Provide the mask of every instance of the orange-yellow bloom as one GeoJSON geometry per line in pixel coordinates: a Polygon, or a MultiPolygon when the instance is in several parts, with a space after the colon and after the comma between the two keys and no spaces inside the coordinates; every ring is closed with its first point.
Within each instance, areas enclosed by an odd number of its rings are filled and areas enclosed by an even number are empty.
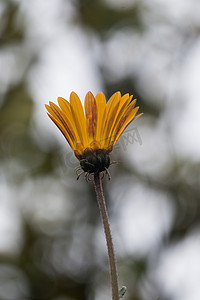
{"type": "Polygon", "coordinates": [[[111,96],[107,103],[104,94],[101,92],[96,95],[96,98],[90,91],[86,95],[84,105],[84,110],[78,95],[73,91],[70,96],[70,102],[58,96],[58,106],[51,101],[49,105],[45,105],[48,112],[48,115],[55,124],[60,130],[73,150],[75,155],[80,161],[82,169],[90,173],[100,172],[106,169],[110,164],[109,154],[122,133],[131,122],[143,114],[136,115],[139,107],[135,107],[136,100],[131,101],[133,96],[129,96],[129,93],[122,96],[120,92],[117,92],[111,96]],[[99,163],[95,163],[97,159],[99,163]]]}

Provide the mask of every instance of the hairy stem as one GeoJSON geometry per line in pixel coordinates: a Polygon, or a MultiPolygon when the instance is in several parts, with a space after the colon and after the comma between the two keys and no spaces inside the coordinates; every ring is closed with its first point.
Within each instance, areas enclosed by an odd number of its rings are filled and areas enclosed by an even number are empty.
{"type": "Polygon", "coordinates": [[[103,193],[101,177],[100,173],[96,173],[98,174],[94,174],[94,185],[98,203],[99,208],[104,228],[105,235],[107,244],[108,255],[110,268],[110,274],[112,289],[112,299],[115,300],[119,300],[119,299],[118,276],[117,271],[116,261],[112,239],[110,227],[107,210],[105,200],[103,193]]]}

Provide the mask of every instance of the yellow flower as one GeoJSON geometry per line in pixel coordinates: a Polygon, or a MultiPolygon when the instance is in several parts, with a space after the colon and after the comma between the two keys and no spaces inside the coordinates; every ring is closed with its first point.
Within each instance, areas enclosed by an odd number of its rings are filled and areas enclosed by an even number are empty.
{"type": "Polygon", "coordinates": [[[86,95],[84,105],[84,110],[78,95],[73,91],[70,96],[70,102],[58,96],[58,106],[51,101],[49,105],[45,105],[48,112],[48,115],[55,124],[60,130],[73,150],[75,155],[80,161],[81,166],[83,170],[89,173],[101,172],[107,169],[110,164],[110,159],[109,154],[122,133],[131,122],[143,114],[136,115],[139,107],[135,107],[136,100],[131,101],[133,96],[129,96],[129,93],[122,96],[120,92],[117,92],[111,96],[107,103],[104,94],[101,92],[96,95],[96,98],[90,91],[86,95]]]}

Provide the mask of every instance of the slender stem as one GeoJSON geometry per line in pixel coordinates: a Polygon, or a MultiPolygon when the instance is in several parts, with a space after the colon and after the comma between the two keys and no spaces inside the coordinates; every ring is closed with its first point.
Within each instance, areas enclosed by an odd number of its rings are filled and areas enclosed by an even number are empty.
{"type": "Polygon", "coordinates": [[[94,174],[94,185],[98,203],[99,208],[104,228],[105,235],[107,244],[108,255],[110,268],[110,274],[112,289],[112,300],[119,300],[119,299],[118,276],[117,271],[116,261],[112,239],[110,227],[106,205],[103,193],[101,177],[100,178],[100,173],[96,173],[98,174],[94,174]]]}

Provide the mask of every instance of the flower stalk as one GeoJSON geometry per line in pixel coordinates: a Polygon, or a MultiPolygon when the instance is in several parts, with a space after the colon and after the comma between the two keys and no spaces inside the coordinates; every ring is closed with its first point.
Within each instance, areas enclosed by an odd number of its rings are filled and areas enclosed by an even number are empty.
{"type": "Polygon", "coordinates": [[[103,193],[101,178],[101,172],[105,172],[110,177],[108,170],[110,163],[110,153],[121,135],[130,123],[137,119],[142,113],[138,114],[139,106],[135,107],[136,102],[132,95],[126,94],[122,96],[119,91],[115,93],[106,101],[105,95],[101,92],[94,96],[90,91],[86,94],[83,107],[81,100],[75,92],[71,92],[69,101],[61,97],[58,97],[58,105],[50,101],[49,105],[45,105],[48,115],[61,132],[72,149],[76,157],[80,162],[80,166],[76,169],[77,175],[77,180],[85,172],[86,181],[90,180],[90,174],[94,176],[94,184],[103,225],[107,244],[112,290],[112,300],[118,300],[123,297],[126,291],[126,287],[122,287],[119,292],[118,285],[118,277],[114,250],[111,233],[105,201],[103,193]]]}
{"type": "Polygon", "coordinates": [[[94,173],[94,185],[98,203],[99,208],[101,216],[105,234],[107,246],[109,262],[110,270],[110,275],[112,290],[112,300],[119,300],[119,295],[118,278],[117,267],[114,249],[111,233],[110,227],[107,210],[102,186],[101,175],[100,173],[96,173],[95,175],[94,173]]]}

